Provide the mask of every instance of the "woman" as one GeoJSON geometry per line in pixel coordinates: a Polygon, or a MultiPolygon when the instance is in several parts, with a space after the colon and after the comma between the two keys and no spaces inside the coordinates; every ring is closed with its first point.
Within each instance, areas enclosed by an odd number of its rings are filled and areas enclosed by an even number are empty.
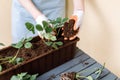
{"type": "MultiPolygon", "coordinates": [[[[56,19],[58,17],[65,17],[65,0],[13,0],[12,7],[12,35],[13,43],[15,43],[19,41],[24,35],[27,31],[27,29],[25,27],[25,22],[31,22],[35,24],[38,23],[36,24],[41,24],[43,20],[54,19],[56,19]]],[[[79,27],[81,23],[83,15],[84,9],[84,1],[82,0],[73,0],[74,5],[74,9],[72,17],[73,16],[77,16],[77,18],[75,28],[79,27]]],[[[37,33],[33,35],[32,33],[27,36],[36,36],[37,34],[37,33]]],[[[77,36],[75,36],[71,38],[71,40],[75,38],[77,36]]]]}

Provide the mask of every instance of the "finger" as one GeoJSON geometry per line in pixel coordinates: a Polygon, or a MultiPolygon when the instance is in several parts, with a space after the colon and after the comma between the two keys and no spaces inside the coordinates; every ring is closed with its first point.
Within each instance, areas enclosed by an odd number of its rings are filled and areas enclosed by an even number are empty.
{"type": "Polygon", "coordinates": [[[70,17],[72,18],[70,19],[74,19],[75,21],[75,23],[78,19],[79,18],[75,15],[70,17]]]}
{"type": "Polygon", "coordinates": [[[76,38],[76,34],[75,36],[69,38],[69,40],[72,40],[76,38]]]}
{"type": "Polygon", "coordinates": [[[76,21],[77,23],[78,17],[75,15],[70,18],[75,20],[75,21],[74,25],[73,30],[77,30],[76,21]]]}
{"type": "Polygon", "coordinates": [[[73,29],[73,30],[77,30],[76,25],[75,23],[73,29]]]}
{"type": "Polygon", "coordinates": [[[64,40],[68,40],[68,38],[64,37],[64,40]]]}

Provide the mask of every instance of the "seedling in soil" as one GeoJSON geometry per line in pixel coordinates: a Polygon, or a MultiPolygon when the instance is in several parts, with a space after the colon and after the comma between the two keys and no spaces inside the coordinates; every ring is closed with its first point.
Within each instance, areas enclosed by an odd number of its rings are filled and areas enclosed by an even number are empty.
{"type": "Polygon", "coordinates": [[[46,42],[44,43],[48,46],[51,46],[56,49],[58,49],[58,46],[60,46],[64,44],[60,41],[56,42],[46,42]]]}
{"type": "Polygon", "coordinates": [[[58,17],[58,18],[54,20],[50,20],[50,24],[52,24],[53,31],[57,32],[56,36],[58,37],[60,33],[60,30],[61,32],[63,25],[64,27],[64,23],[68,21],[68,18],[64,18],[58,17]]]}
{"type": "Polygon", "coordinates": [[[95,79],[91,76],[83,76],[79,75],[82,73],[80,72],[73,72],[63,73],[61,76],[60,80],[68,80],[66,79],[75,80],[79,80],[83,79],[92,80],[99,80],[100,77],[102,73],[104,68],[105,68],[105,62],[104,65],[96,71],[95,70],[95,74],[97,74],[95,78],[95,79]]]}
{"type": "Polygon", "coordinates": [[[63,19],[59,17],[60,18],[58,18],[55,20],[50,20],[50,22],[44,21],[43,20],[42,25],[37,24],[36,27],[37,30],[40,31],[44,32],[42,35],[43,39],[44,37],[43,42],[46,42],[44,43],[48,46],[54,47],[52,48],[58,49],[58,45],[59,46],[63,45],[63,43],[59,41],[58,42],[56,41],[57,39],[58,34],[59,36],[60,30],[64,24],[68,19],[69,18],[63,18],[63,19]]]}
{"type": "MultiPolygon", "coordinates": [[[[54,48],[54,49],[58,49],[58,46],[60,46],[64,44],[60,41],[57,41],[57,37],[59,34],[61,29],[64,24],[68,19],[69,18],[62,18],[64,19],[60,18],[55,19],[57,20],[50,20],[50,22],[44,21],[43,20],[42,25],[37,24],[35,27],[32,23],[27,22],[25,23],[26,27],[28,30],[24,36],[18,43],[14,44],[12,44],[12,47],[16,48],[17,49],[18,49],[16,53],[15,52],[15,56],[6,57],[0,58],[0,71],[2,71],[2,64],[9,63],[14,64],[18,64],[22,62],[23,60],[23,58],[17,58],[19,53],[22,47],[23,48],[30,48],[32,47],[32,43],[30,41],[34,38],[30,37],[28,39],[27,35],[29,32],[33,32],[31,33],[35,34],[35,29],[39,31],[43,31],[44,33],[42,35],[44,39],[42,39],[44,43],[48,46],[50,46],[54,48]]],[[[0,43],[0,45],[4,46],[3,45],[5,44],[0,43]]]]}
{"type": "Polygon", "coordinates": [[[22,40],[15,44],[12,44],[13,47],[18,49],[23,48],[31,48],[32,47],[32,43],[30,41],[34,38],[30,37],[29,38],[25,38],[21,39],[22,40]]]}
{"type": "Polygon", "coordinates": [[[36,25],[36,28],[38,31],[45,31],[45,33],[44,34],[42,34],[43,37],[44,39],[42,39],[43,41],[47,46],[50,46],[53,47],[54,49],[58,49],[58,46],[60,46],[63,45],[63,43],[59,41],[57,42],[56,40],[58,39],[56,37],[55,35],[53,35],[54,32],[53,32],[53,28],[52,27],[50,27],[49,23],[45,21],[43,21],[43,26],[42,25],[36,25]],[[44,39],[46,39],[44,40],[44,39]]]}
{"type": "MultiPolygon", "coordinates": [[[[35,32],[34,27],[35,26],[27,22],[26,24],[25,24],[27,29],[29,30],[25,35],[25,37],[21,39],[18,43],[14,44],[12,44],[13,47],[18,49],[18,50],[15,56],[8,62],[13,63],[14,63],[18,55],[21,48],[31,48],[32,47],[32,43],[30,41],[34,38],[32,37],[27,38],[27,36],[26,38],[27,34],[31,31],[34,35],[35,32]]],[[[21,61],[23,61],[22,59],[21,61]]],[[[19,57],[19,59],[20,59],[20,58],[19,57]]],[[[18,59],[17,58],[17,60],[18,60],[18,59]]]]}
{"type": "Polygon", "coordinates": [[[63,18],[63,19],[60,17],[58,17],[58,18],[54,20],[50,20],[50,24],[51,23],[53,28],[56,29],[62,27],[63,27],[64,23],[67,22],[68,18],[63,18]]]}
{"type": "Polygon", "coordinates": [[[41,31],[45,33],[41,34],[43,38],[45,38],[47,40],[56,41],[57,39],[55,35],[54,36],[52,30],[53,32],[53,30],[49,23],[45,21],[42,22],[43,25],[37,24],[36,27],[37,30],[40,31],[41,31]]]}
{"type": "MultiPolygon", "coordinates": [[[[32,47],[32,43],[30,41],[34,38],[31,37],[27,38],[27,35],[30,31],[34,34],[35,33],[34,26],[31,24],[26,23],[26,27],[29,31],[25,34],[25,37],[21,39],[18,43],[14,44],[12,44],[12,47],[16,48],[17,49],[18,49],[15,55],[15,56],[6,57],[2,58],[0,58],[0,63],[1,61],[0,66],[1,67],[0,71],[2,71],[2,64],[8,63],[15,64],[13,65],[17,64],[21,64],[19,63],[23,62],[24,59],[23,58],[19,58],[19,56],[17,59],[17,57],[21,48],[31,48],[32,47]]],[[[2,45],[3,45],[3,44],[2,43],[2,45]]]]}
{"type": "Polygon", "coordinates": [[[18,75],[13,75],[10,80],[36,80],[38,75],[39,74],[35,74],[33,75],[27,74],[27,72],[23,72],[25,73],[16,74],[18,75]]]}

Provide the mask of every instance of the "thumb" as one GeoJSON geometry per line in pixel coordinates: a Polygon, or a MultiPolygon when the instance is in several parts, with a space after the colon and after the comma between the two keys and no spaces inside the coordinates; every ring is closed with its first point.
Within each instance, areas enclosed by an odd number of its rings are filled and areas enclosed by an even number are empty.
{"type": "Polygon", "coordinates": [[[78,19],[79,18],[75,15],[71,16],[70,20],[71,19],[75,20],[75,21],[73,29],[76,30],[77,30],[78,26],[77,28],[76,23],[78,19]]]}

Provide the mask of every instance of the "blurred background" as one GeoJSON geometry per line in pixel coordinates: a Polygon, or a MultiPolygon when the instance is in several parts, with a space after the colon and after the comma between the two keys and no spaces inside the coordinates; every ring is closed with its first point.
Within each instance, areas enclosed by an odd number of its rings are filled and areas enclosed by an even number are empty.
{"type": "MultiPolygon", "coordinates": [[[[78,36],[80,37],[80,41],[78,42],[77,46],[89,55],[100,63],[102,64],[105,62],[107,68],[119,77],[120,77],[120,40],[120,0],[85,0],[85,12],[83,24],[82,24],[80,32],[78,36]]],[[[11,6],[12,0],[1,0],[0,5],[0,42],[4,43],[7,47],[8,46],[11,44],[11,6]]],[[[73,8],[72,0],[67,0],[66,10],[67,14],[65,14],[69,17],[71,16],[73,8]]]]}

